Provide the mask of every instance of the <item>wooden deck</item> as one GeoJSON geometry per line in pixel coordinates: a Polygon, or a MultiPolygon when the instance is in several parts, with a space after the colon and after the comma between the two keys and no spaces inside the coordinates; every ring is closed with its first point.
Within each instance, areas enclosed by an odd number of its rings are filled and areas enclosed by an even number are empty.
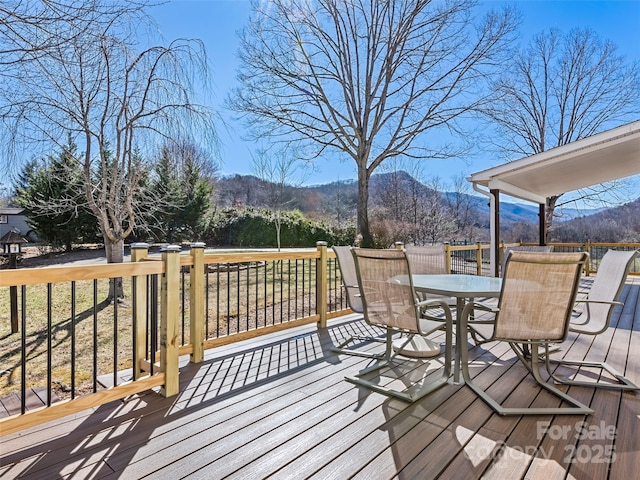
{"type": "MultiPolygon", "coordinates": [[[[614,392],[601,389],[571,387],[568,392],[596,410],[591,416],[498,417],[465,386],[449,384],[413,405],[356,387],[342,379],[364,367],[369,361],[359,357],[333,354],[330,349],[334,342],[353,332],[365,333],[372,330],[355,314],[331,322],[329,328],[319,331],[313,325],[210,351],[204,364],[185,366],[181,371],[182,394],[168,400],[150,392],[5,437],[0,438],[0,475],[4,478],[200,478],[204,479],[297,478],[423,479],[438,478],[538,478],[633,479],[640,469],[640,394],[614,392]]],[[[613,327],[595,339],[571,336],[561,349],[567,358],[605,359],[636,382],[640,380],[640,280],[637,276],[623,291],[624,308],[617,311],[613,327]]],[[[512,405],[557,406],[557,399],[540,391],[506,345],[494,343],[471,349],[472,372],[478,383],[488,388],[494,396],[512,405]]],[[[438,362],[407,360],[391,372],[408,380],[438,367],[438,362]]],[[[380,343],[361,343],[359,350],[381,350],[380,343]]],[[[380,381],[391,381],[392,375],[384,375],[380,381]]]]}

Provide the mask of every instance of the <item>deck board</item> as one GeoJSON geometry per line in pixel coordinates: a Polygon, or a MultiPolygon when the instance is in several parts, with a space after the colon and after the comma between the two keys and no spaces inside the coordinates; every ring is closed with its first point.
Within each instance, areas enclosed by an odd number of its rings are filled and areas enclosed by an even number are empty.
{"type": "MultiPolygon", "coordinates": [[[[367,365],[369,359],[332,353],[329,347],[350,334],[380,334],[353,315],[334,320],[325,331],[309,325],[263,337],[209,350],[204,363],[181,368],[181,394],[168,400],[151,391],[14,434],[0,438],[0,475],[4,478],[239,478],[359,478],[363,479],[466,478],[594,478],[601,479],[634,478],[640,466],[640,394],[571,386],[568,394],[592,406],[597,412],[589,417],[564,415],[524,417],[497,417],[469,388],[451,383],[412,405],[380,395],[342,380],[367,365]],[[588,427],[615,426],[615,438],[577,438],[576,427],[583,419],[588,427]],[[615,451],[613,461],[594,457],[606,449],[615,451]],[[563,437],[556,434],[564,427],[568,433],[563,437]]],[[[634,279],[623,290],[625,306],[616,311],[612,329],[594,339],[572,335],[557,355],[570,359],[605,359],[638,383],[640,377],[640,311],[640,279],[634,279]]],[[[560,401],[537,387],[505,344],[491,343],[470,350],[471,372],[477,383],[508,405],[556,406],[560,401]]],[[[423,361],[406,360],[394,370],[410,377],[425,369],[423,361]]],[[[364,341],[356,346],[359,350],[380,351],[382,344],[364,341]]],[[[391,382],[390,372],[382,372],[381,382],[391,382]]],[[[586,369],[579,374],[587,378],[595,373],[586,369]]],[[[558,366],[558,372],[569,373],[572,369],[558,366]]]]}

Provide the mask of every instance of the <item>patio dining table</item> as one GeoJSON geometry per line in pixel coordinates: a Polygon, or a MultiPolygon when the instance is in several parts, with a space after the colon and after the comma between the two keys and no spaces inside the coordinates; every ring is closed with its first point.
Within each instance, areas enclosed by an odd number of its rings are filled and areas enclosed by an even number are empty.
{"type": "MultiPolygon", "coordinates": [[[[416,291],[456,298],[456,323],[458,323],[464,307],[467,301],[471,301],[476,298],[489,297],[497,298],[500,294],[502,282],[501,278],[459,274],[422,274],[420,275],[412,275],[413,286],[416,291]]],[[[454,375],[454,383],[458,384],[460,380],[460,348],[467,340],[467,332],[460,328],[456,328],[454,375]]],[[[429,356],[431,350],[435,350],[433,343],[422,337],[415,337],[416,341],[408,346],[415,351],[413,352],[402,349],[409,356],[429,356]],[[420,350],[425,349],[427,354],[420,350]]],[[[406,282],[406,278],[398,278],[397,280],[406,282]]]]}

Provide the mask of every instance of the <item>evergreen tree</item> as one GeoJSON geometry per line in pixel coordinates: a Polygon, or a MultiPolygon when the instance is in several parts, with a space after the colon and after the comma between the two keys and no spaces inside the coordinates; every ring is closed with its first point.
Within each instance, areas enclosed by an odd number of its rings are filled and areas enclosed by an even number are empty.
{"type": "Polygon", "coordinates": [[[81,167],[77,155],[77,147],[70,137],[67,143],[59,154],[40,161],[34,160],[27,163],[18,177],[16,189],[16,203],[27,210],[30,223],[39,239],[56,247],[62,247],[67,251],[71,250],[73,243],[95,242],[99,237],[96,219],[87,208],[85,203],[81,167]]]}
{"type": "Polygon", "coordinates": [[[170,243],[185,240],[197,241],[203,232],[203,223],[211,202],[212,187],[209,180],[203,173],[202,160],[198,151],[192,145],[184,144],[183,145],[163,147],[154,169],[155,175],[149,186],[153,196],[156,200],[156,205],[153,211],[153,220],[151,230],[156,239],[170,243]]]}

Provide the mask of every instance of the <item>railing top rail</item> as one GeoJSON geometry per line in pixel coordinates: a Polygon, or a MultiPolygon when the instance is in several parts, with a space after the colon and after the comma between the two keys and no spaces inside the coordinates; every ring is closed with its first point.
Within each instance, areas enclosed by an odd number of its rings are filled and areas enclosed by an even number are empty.
{"type": "Polygon", "coordinates": [[[229,263],[258,261],[281,260],[312,259],[319,259],[320,255],[318,251],[304,251],[290,252],[260,252],[228,253],[209,253],[204,255],[204,264],[229,263]]]}
{"type": "Polygon", "coordinates": [[[103,278],[112,278],[155,274],[159,274],[163,272],[164,267],[162,262],[135,262],[133,263],[102,264],[50,267],[10,270],[3,270],[0,276],[0,287],[54,283],[73,281],[91,280],[103,278]]]}
{"type": "MultiPolygon", "coordinates": [[[[449,245],[448,250],[451,251],[473,251],[478,249],[478,244],[472,244],[470,245],[449,245]]],[[[486,249],[490,248],[490,244],[481,244],[480,247],[482,249],[486,249]]]]}

